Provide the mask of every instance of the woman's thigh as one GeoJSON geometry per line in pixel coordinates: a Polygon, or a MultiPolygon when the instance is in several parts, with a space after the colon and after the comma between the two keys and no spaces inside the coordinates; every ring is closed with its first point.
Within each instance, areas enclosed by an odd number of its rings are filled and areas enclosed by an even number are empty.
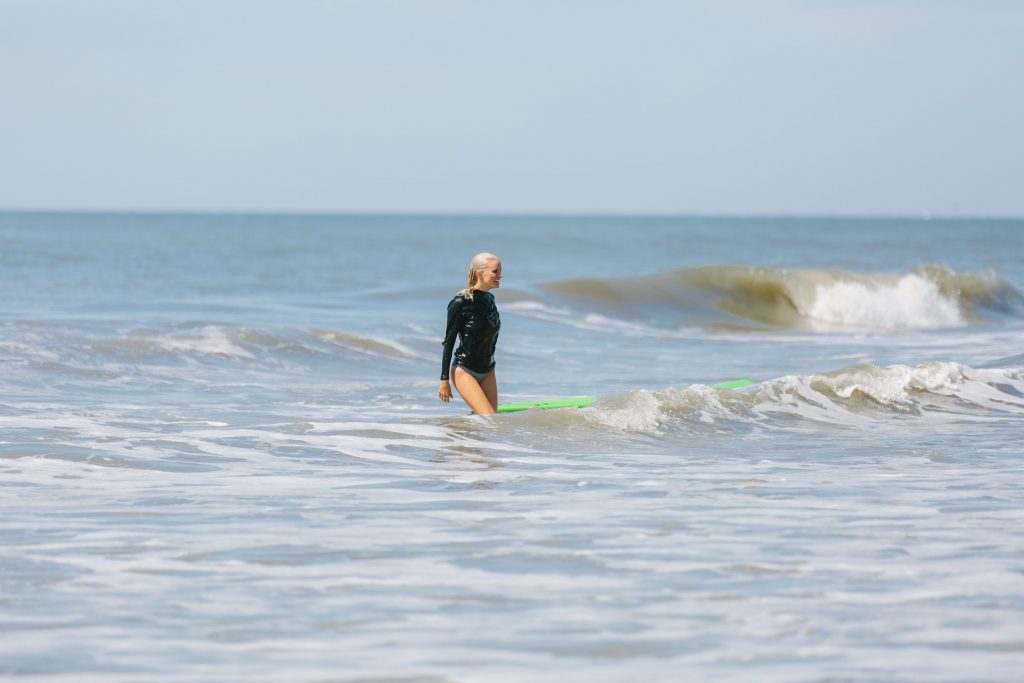
{"type": "Polygon", "coordinates": [[[480,385],[487,399],[496,412],[498,403],[498,391],[496,379],[496,370],[491,370],[480,383],[480,385]]]}
{"type": "Polygon", "coordinates": [[[460,396],[476,414],[494,414],[496,411],[493,405],[477,380],[459,367],[455,367],[451,377],[454,385],[460,396]]]}

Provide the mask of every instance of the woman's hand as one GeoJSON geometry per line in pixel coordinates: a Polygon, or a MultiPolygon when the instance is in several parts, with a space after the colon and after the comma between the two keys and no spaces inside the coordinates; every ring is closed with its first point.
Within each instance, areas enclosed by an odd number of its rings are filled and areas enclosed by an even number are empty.
{"type": "Polygon", "coordinates": [[[449,380],[441,380],[438,393],[439,398],[446,403],[449,402],[452,397],[452,392],[449,380]]]}

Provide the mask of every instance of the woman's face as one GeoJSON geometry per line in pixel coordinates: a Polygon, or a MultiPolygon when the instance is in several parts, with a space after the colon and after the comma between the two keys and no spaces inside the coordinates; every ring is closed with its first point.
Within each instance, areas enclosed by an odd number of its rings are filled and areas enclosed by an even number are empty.
{"type": "Polygon", "coordinates": [[[479,271],[477,275],[477,288],[486,291],[499,287],[502,275],[501,264],[500,260],[493,260],[488,263],[486,267],[479,271]]]}

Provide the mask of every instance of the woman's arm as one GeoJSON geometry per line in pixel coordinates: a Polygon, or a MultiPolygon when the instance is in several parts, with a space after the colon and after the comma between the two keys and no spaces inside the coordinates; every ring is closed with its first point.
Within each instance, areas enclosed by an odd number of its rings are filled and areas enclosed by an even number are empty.
{"type": "Polygon", "coordinates": [[[462,308],[464,299],[456,296],[449,304],[447,317],[446,332],[443,342],[442,369],[438,395],[441,400],[447,403],[452,397],[452,392],[449,380],[449,370],[455,342],[460,328],[462,308]]]}
{"type": "Polygon", "coordinates": [[[463,297],[457,296],[448,304],[446,331],[444,339],[442,343],[443,349],[442,361],[441,380],[446,381],[449,379],[449,370],[456,339],[461,326],[462,312],[463,306],[465,301],[463,297]]]}

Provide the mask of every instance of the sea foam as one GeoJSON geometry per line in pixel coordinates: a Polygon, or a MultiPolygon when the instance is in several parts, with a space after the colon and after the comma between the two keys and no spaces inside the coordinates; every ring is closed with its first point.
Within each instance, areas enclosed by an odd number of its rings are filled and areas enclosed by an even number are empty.
{"type": "Polygon", "coordinates": [[[616,396],[603,397],[583,411],[557,411],[557,417],[538,410],[506,419],[534,422],[546,428],[559,425],[574,428],[585,426],[602,431],[653,436],[685,433],[707,433],[721,430],[784,429],[794,426],[793,418],[843,427],[869,428],[906,427],[908,417],[929,423],[960,419],[998,419],[1005,415],[1024,416],[1024,370],[1017,368],[978,369],[954,362],[930,362],[913,366],[895,365],[884,367],[861,364],[826,373],[786,375],[738,390],[719,390],[700,384],[656,390],[638,390],[616,396]]]}
{"type": "Polygon", "coordinates": [[[870,283],[842,280],[829,284],[820,284],[816,286],[813,304],[803,313],[816,329],[851,328],[874,330],[888,330],[893,329],[959,327],[966,324],[957,301],[942,294],[937,284],[918,275],[912,273],[900,277],[894,284],[870,283]]]}

